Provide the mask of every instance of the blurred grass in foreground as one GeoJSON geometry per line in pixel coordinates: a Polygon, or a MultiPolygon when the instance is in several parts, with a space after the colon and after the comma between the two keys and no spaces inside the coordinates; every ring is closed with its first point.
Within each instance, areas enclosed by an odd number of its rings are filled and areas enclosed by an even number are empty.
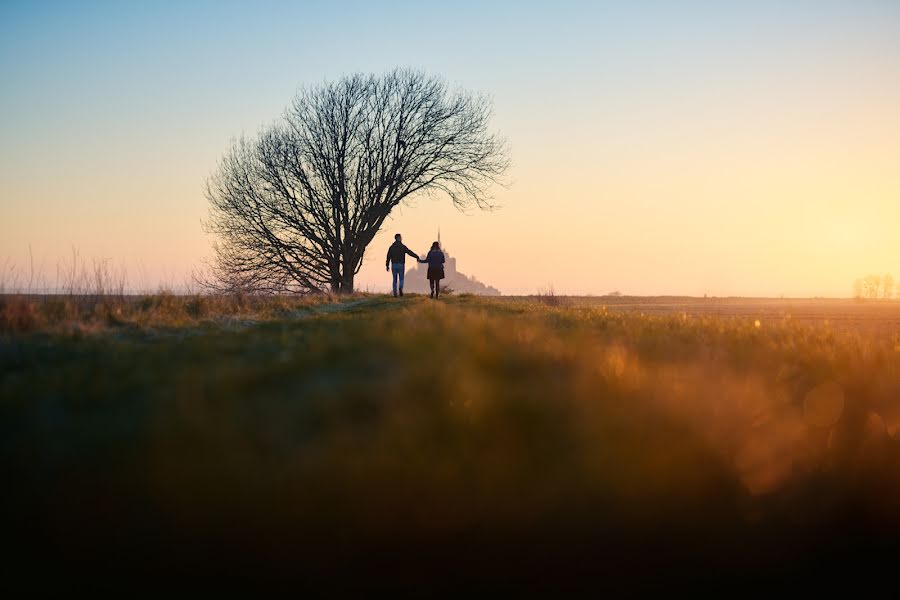
{"type": "Polygon", "coordinates": [[[8,329],[0,344],[0,435],[8,516],[22,567],[60,570],[97,586],[132,577],[183,577],[231,582],[351,587],[373,585],[528,585],[570,586],[598,576],[604,589],[636,590],[670,584],[762,579],[823,572],[832,565],[892,560],[900,514],[900,331],[854,331],[718,316],[640,316],[574,303],[561,307],[518,301],[450,297],[437,303],[421,297],[398,299],[370,296],[339,303],[285,307],[231,328],[185,311],[185,318],[100,320],[95,328],[52,326],[8,329]]]}

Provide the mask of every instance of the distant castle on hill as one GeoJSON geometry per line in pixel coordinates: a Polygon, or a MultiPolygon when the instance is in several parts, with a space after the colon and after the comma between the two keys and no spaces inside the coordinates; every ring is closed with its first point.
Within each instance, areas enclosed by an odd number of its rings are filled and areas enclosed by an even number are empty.
{"type": "MultiPolygon", "coordinates": [[[[450,289],[455,293],[469,293],[479,295],[500,296],[501,292],[496,288],[485,284],[479,281],[473,276],[468,276],[458,271],[456,258],[452,257],[440,241],[440,229],[438,235],[438,241],[445,256],[445,279],[441,280],[441,285],[450,289]]],[[[405,282],[404,286],[406,291],[416,293],[430,293],[429,284],[427,278],[427,264],[421,263],[415,263],[413,267],[409,269],[405,275],[405,282]]]]}

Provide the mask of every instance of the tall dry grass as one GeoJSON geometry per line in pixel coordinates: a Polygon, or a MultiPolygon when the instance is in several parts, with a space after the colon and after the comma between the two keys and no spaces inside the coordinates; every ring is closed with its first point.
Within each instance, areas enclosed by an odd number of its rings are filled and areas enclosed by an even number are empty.
{"type": "Polygon", "coordinates": [[[338,301],[327,294],[314,294],[302,296],[276,296],[237,294],[222,295],[202,293],[198,286],[189,280],[178,286],[159,286],[153,291],[136,291],[129,283],[126,270],[106,260],[82,261],[78,252],[74,249],[69,259],[58,264],[53,286],[49,284],[42,268],[35,268],[32,259],[30,270],[25,272],[6,261],[0,271],[0,333],[13,334],[38,331],[53,332],[68,331],[99,332],[112,327],[181,327],[197,325],[206,322],[241,322],[262,321],[281,318],[308,307],[338,301]]]}
{"type": "Polygon", "coordinates": [[[278,296],[179,294],[163,291],[150,295],[20,295],[0,295],[0,334],[16,334],[40,331],[51,333],[68,332],[99,333],[111,328],[132,327],[176,328],[195,326],[205,323],[228,324],[261,322],[284,318],[311,307],[346,300],[328,295],[294,296],[278,296]]]}

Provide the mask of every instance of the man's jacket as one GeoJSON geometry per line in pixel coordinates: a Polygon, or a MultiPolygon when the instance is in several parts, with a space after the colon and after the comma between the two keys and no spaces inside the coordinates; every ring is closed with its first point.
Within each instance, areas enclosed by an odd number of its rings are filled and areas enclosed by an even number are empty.
{"type": "Polygon", "coordinates": [[[395,241],[388,249],[386,261],[386,267],[390,264],[401,264],[405,265],[405,257],[407,254],[418,260],[418,256],[408,248],[401,241],[395,241]]]}

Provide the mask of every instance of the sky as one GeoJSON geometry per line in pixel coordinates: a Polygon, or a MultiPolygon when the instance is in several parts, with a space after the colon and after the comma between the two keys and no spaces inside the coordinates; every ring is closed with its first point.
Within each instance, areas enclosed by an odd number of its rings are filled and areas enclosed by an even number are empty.
{"type": "Polygon", "coordinates": [[[803,1],[468,2],[0,2],[0,267],[41,273],[51,282],[75,249],[82,261],[105,260],[126,272],[135,287],[182,283],[210,257],[210,240],[200,225],[208,213],[203,184],[235,136],[254,134],[281,114],[299,88],[357,72],[383,73],[397,66],[419,68],[494,99],[494,129],[508,139],[512,164],[508,186],[494,189],[498,211],[459,213],[446,198],[416,198],[396,210],[370,246],[356,286],[382,292],[391,284],[382,266],[386,249],[396,231],[413,250],[424,254],[438,231],[461,270],[510,294],[529,294],[551,287],[565,294],[850,296],[854,279],[871,273],[900,275],[900,2],[893,0],[803,1]]]}

